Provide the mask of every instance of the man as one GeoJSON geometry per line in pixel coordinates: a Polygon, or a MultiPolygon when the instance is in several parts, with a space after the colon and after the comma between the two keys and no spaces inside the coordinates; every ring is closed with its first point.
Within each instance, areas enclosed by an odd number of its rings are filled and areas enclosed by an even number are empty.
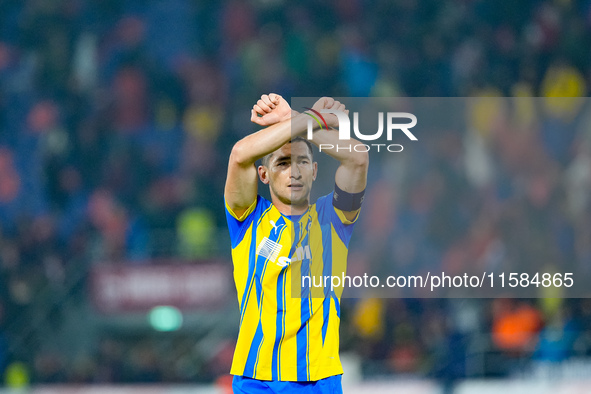
{"type": "MultiPolygon", "coordinates": [[[[235,279],[240,310],[240,329],[231,371],[234,376],[233,387],[235,393],[342,393],[341,382],[342,367],[339,358],[340,289],[322,288],[320,294],[310,291],[310,284],[300,285],[300,276],[314,274],[341,275],[345,269],[348,245],[354,223],[357,218],[366,184],[369,155],[350,149],[355,141],[338,141],[338,132],[330,127],[338,127],[338,118],[333,114],[323,114],[327,127],[315,129],[312,140],[314,144],[331,144],[340,149],[327,152],[341,163],[335,174],[335,191],[310,206],[310,191],[318,170],[309,141],[301,137],[307,130],[310,115],[293,111],[280,95],[272,94],[263,96],[253,108],[251,121],[265,128],[244,138],[235,144],[230,155],[225,191],[226,214],[231,237],[235,279]],[[263,184],[269,185],[271,202],[257,195],[258,176],[263,184]],[[254,163],[260,158],[263,162],[257,168],[254,163]]],[[[322,98],[315,103],[310,116],[325,108],[349,113],[343,104],[331,98],[322,98]]]]}

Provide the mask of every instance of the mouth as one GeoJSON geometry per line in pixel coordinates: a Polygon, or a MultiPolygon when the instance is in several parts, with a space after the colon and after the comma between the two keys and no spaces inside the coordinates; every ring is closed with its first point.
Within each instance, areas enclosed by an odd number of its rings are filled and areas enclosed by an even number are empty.
{"type": "Polygon", "coordinates": [[[303,184],[292,184],[287,186],[293,190],[301,190],[303,188],[303,184]]]}

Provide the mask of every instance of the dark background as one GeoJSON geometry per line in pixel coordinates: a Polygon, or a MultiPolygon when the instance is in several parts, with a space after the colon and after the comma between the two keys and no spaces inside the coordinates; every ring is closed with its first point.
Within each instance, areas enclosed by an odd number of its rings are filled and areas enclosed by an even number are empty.
{"type": "MultiPolygon", "coordinates": [[[[250,109],[262,93],[276,92],[287,98],[329,96],[521,97],[588,96],[591,80],[591,1],[485,0],[307,1],[291,2],[276,0],[243,1],[1,0],[0,5],[0,372],[7,387],[33,383],[85,383],[212,382],[228,373],[237,330],[235,295],[216,312],[186,311],[189,324],[172,333],[153,332],[144,316],[103,316],[89,303],[89,272],[104,265],[135,266],[154,264],[230,264],[230,245],[225,224],[222,195],[227,161],[233,142],[257,129],[249,121],[250,109]]],[[[402,156],[371,170],[372,184],[357,233],[361,241],[395,239],[380,260],[417,264],[437,261],[457,268],[484,259],[521,259],[531,255],[560,267],[591,263],[590,191],[591,185],[589,121],[583,108],[568,100],[550,104],[550,122],[539,122],[538,113],[524,105],[511,125],[498,120],[494,99],[482,101],[469,130],[443,130],[422,149],[418,167],[402,156]]],[[[343,301],[341,349],[358,360],[363,378],[428,377],[447,382],[466,377],[494,377],[533,373],[535,366],[550,362],[565,374],[571,361],[590,357],[591,301],[561,298],[559,294],[541,294],[536,299],[364,299],[343,301]]]]}

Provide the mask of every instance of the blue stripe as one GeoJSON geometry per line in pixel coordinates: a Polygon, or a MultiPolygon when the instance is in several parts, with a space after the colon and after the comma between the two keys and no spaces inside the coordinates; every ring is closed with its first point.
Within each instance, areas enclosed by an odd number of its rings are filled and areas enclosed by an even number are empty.
{"type": "Polygon", "coordinates": [[[332,204],[334,192],[331,193],[323,197],[319,198],[316,204],[319,211],[319,219],[322,225],[323,224],[329,221],[333,224],[335,230],[339,238],[347,248],[350,242],[355,223],[348,225],[343,224],[336,211],[336,208],[332,204]]]}
{"type": "Polygon", "coordinates": [[[262,322],[261,317],[263,308],[262,307],[262,290],[259,290],[260,284],[260,280],[266,269],[268,259],[258,258],[257,260],[257,272],[259,271],[258,267],[262,267],[262,271],[261,275],[255,274],[257,279],[255,283],[257,291],[257,304],[259,311],[259,319],[257,329],[250,348],[246,363],[245,370],[250,372],[252,369],[251,375],[246,375],[255,378],[256,376],[256,368],[258,364],[260,351],[264,338],[262,330],[262,322]],[[260,329],[260,336],[259,333],[259,327],[260,329]]]}
{"type": "Polygon", "coordinates": [[[257,221],[256,226],[258,227],[263,219],[266,215],[272,208],[272,205],[269,205],[261,215],[257,221]]]}
{"type": "MultiPolygon", "coordinates": [[[[262,284],[263,280],[269,260],[260,256],[257,260],[257,269],[255,274],[256,282],[255,280],[257,295],[257,297],[259,308],[261,308],[262,302],[262,297],[263,291],[262,284]],[[262,269],[258,268],[262,265],[262,269]],[[261,264],[258,264],[260,260],[261,264]]],[[[273,242],[279,243],[282,235],[286,227],[287,226],[283,226],[279,234],[272,235],[271,233],[268,239],[273,242]]]]}
{"type": "MultiPolygon", "coordinates": [[[[254,367],[254,373],[253,378],[256,378],[256,373],[258,365],[260,352],[264,341],[264,334],[261,338],[259,343],[257,345],[257,341],[253,340],[253,342],[251,346],[251,350],[256,347],[257,349],[256,359],[254,367]]],[[[261,290],[260,296],[257,300],[259,308],[259,325],[263,326],[262,325],[262,319],[261,319],[263,308],[262,304],[263,302],[263,293],[261,290]]],[[[268,259],[265,260],[263,271],[261,278],[261,282],[267,267],[268,259]]],[[[259,281],[257,281],[257,285],[259,285],[259,281]]]]}
{"type": "Polygon", "coordinates": [[[279,353],[282,340],[285,333],[285,298],[284,289],[287,267],[284,267],[278,277],[277,290],[277,303],[276,326],[276,336],[273,350],[272,365],[272,380],[281,380],[279,353]]]}
{"type": "MultiPolygon", "coordinates": [[[[332,235],[331,233],[332,227],[330,223],[326,224],[322,224],[321,227],[323,251],[323,278],[330,277],[332,274],[332,235]]],[[[328,283],[324,288],[323,313],[322,340],[322,345],[324,346],[327,329],[330,315],[330,303],[333,291],[328,283]]]]}
{"type": "Polygon", "coordinates": [[[340,320],[340,303],[337,296],[335,292],[333,292],[332,297],[335,303],[336,313],[337,311],[337,318],[338,316],[340,320]]]}
{"type": "MultiPolygon", "coordinates": [[[[311,296],[308,282],[301,288],[301,324],[296,335],[297,351],[297,381],[309,381],[309,326],[308,322],[311,315],[311,296]]],[[[304,258],[301,262],[301,276],[299,280],[300,287],[302,284],[301,277],[310,276],[310,259],[304,258]]],[[[309,234],[306,234],[306,236],[302,241],[300,246],[305,246],[309,244],[309,234]]],[[[298,233],[298,237],[296,237],[296,244],[302,234],[298,233]]],[[[312,220],[308,217],[308,223],[312,220]]],[[[304,251],[304,257],[305,257],[305,249],[304,251]]]]}
{"type": "Polygon", "coordinates": [[[249,272],[247,281],[246,285],[240,305],[240,313],[241,313],[239,326],[241,326],[250,296],[255,275],[256,261],[256,248],[257,230],[260,223],[262,219],[270,210],[272,206],[270,204],[261,215],[261,217],[257,221],[255,226],[253,222],[253,226],[251,239],[251,243],[249,249],[249,272]]]}
{"type": "Polygon", "coordinates": [[[262,324],[260,320],[259,320],[253,341],[253,345],[251,345],[245,366],[243,375],[245,376],[254,378],[256,370],[256,362],[262,344],[263,338],[262,324]]]}
{"type": "MultiPolygon", "coordinates": [[[[259,310],[259,323],[262,331],[262,319],[261,319],[263,308],[263,298],[264,294],[262,286],[263,279],[269,262],[269,259],[259,256],[256,263],[257,267],[255,271],[255,281],[257,296],[257,303],[259,310]]],[[[260,351],[264,340],[264,336],[261,330],[261,335],[257,337],[256,333],[250,348],[247,363],[248,368],[244,368],[247,370],[252,367],[253,369],[253,373],[252,377],[256,378],[256,372],[259,360],[260,351]],[[252,353],[254,349],[257,349],[253,367],[249,363],[248,365],[252,353]]],[[[271,241],[279,243],[286,227],[284,225],[278,235],[275,231],[268,237],[271,241]]],[[[258,326],[257,331],[258,333],[258,326]]]]}
{"type": "Polygon", "coordinates": [[[309,333],[308,332],[308,321],[310,313],[310,304],[311,298],[302,298],[301,303],[302,314],[301,319],[301,324],[296,335],[297,349],[297,381],[309,381],[309,368],[308,351],[309,347],[308,340],[309,333]]]}
{"type": "Polygon", "coordinates": [[[247,218],[242,222],[238,220],[231,214],[226,205],[224,200],[225,211],[230,235],[232,249],[235,249],[242,241],[247,232],[247,230],[253,221],[260,204],[260,196],[257,196],[257,200],[256,205],[253,211],[249,214],[247,218]]]}
{"type": "Polygon", "coordinates": [[[255,272],[256,244],[257,228],[253,226],[251,241],[249,249],[249,270],[247,282],[245,287],[240,305],[240,321],[239,326],[241,327],[250,295],[252,287],[255,272]]]}
{"type": "Polygon", "coordinates": [[[356,224],[354,223],[347,225],[343,224],[337,213],[333,210],[331,214],[331,220],[338,236],[346,247],[348,247],[351,239],[353,230],[356,224]]]}
{"type": "Polygon", "coordinates": [[[261,313],[262,315],[262,300],[260,300],[259,285],[260,276],[259,271],[261,270],[264,272],[267,260],[259,257],[256,261],[255,279],[254,281],[257,292],[257,304],[259,311],[259,319],[256,332],[252,342],[246,362],[244,375],[255,378],[256,374],[256,367],[258,363],[258,358],[264,339],[262,328],[261,313]]]}
{"type": "MultiPolygon", "coordinates": [[[[285,331],[285,283],[287,267],[283,267],[278,277],[277,283],[276,300],[277,304],[276,323],[276,334],[273,348],[272,363],[272,380],[280,380],[280,365],[279,354],[281,345],[285,331]]],[[[277,226],[282,225],[281,235],[287,227],[283,215],[276,223],[277,226]]],[[[282,238],[280,234],[279,239],[282,238]]]]}
{"type": "MultiPolygon", "coordinates": [[[[307,344],[308,342],[306,357],[307,380],[311,380],[310,365],[310,325],[306,323],[307,344]]],[[[312,299],[310,297],[310,308],[312,299]]]]}

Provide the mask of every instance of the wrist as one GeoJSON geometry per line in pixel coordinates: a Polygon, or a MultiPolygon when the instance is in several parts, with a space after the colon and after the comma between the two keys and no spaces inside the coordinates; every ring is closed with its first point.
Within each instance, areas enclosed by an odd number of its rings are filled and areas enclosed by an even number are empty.
{"type": "Polygon", "coordinates": [[[289,120],[299,115],[300,113],[294,110],[291,110],[291,112],[285,115],[281,120],[282,121],[289,120]]]}
{"type": "Polygon", "coordinates": [[[308,126],[310,121],[312,122],[312,131],[315,132],[319,129],[318,123],[312,118],[315,116],[312,111],[307,111],[297,112],[293,111],[298,113],[291,118],[291,128],[293,136],[305,134],[308,130],[308,126]]]}

